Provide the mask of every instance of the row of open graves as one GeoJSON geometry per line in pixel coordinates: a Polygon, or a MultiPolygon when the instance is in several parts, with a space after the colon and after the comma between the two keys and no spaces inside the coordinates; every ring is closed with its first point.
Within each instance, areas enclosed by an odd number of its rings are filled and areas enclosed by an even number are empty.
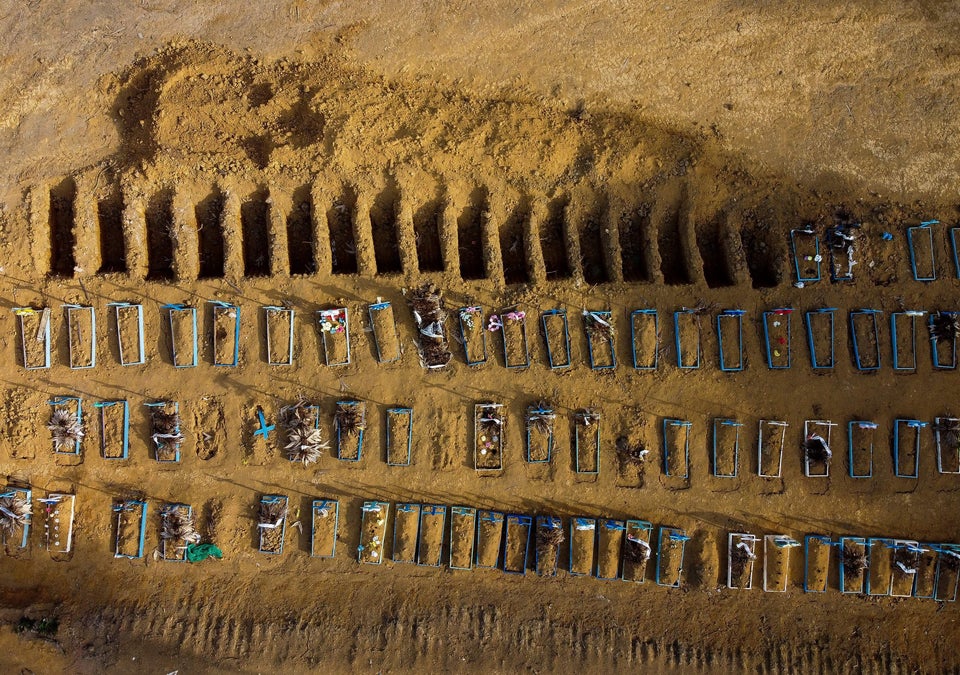
{"type": "MultiPolygon", "coordinates": [[[[879,371],[885,359],[880,334],[889,327],[891,366],[897,372],[912,372],[918,368],[917,344],[922,322],[926,324],[933,369],[950,370],[957,367],[957,338],[960,333],[960,312],[907,310],[894,312],[887,318],[880,309],[861,308],[848,311],[849,346],[853,363],[860,372],[879,371]]],[[[803,330],[811,367],[818,372],[835,368],[839,309],[828,307],[804,311],[801,327],[794,327],[794,308],[783,307],[761,312],[762,341],[766,366],[774,371],[793,367],[794,331],[803,330]]],[[[489,314],[485,324],[483,307],[475,305],[456,310],[459,333],[454,340],[461,343],[466,364],[477,367],[488,361],[487,333],[498,333],[505,367],[518,370],[532,365],[527,312],[516,306],[489,314]]],[[[439,293],[419,288],[413,295],[412,314],[419,331],[418,347],[421,363],[428,368],[444,368],[452,358],[447,335],[446,314],[439,293]]],[[[15,307],[22,364],[27,369],[48,368],[51,361],[51,312],[49,308],[15,307]]],[[[237,304],[209,301],[211,360],[213,366],[234,367],[240,363],[241,307],[237,304]]],[[[180,369],[199,365],[198,308],[183,304],[162,304],[169,336],[171,362],[180,369]]],[[[658,370],[662,351],[660,311],[650,307],[627,312],[632,366],[638,370],[658,370]]],[[[589,366],[596,371],[617,368],[616,320],[611,310],[581,310],[589,366]]],[[[69,367],[76,369],[94,368],[97,361],[96,311],[93,306],[64,305],[69,344],[69,367]]],[[[146,362],[143,310],[141,303],[109,303],[116,330],[116,352],[122,365],[138,365],[146,362]]],[[[685,308],[672,313],[673,345],[676,367],[686,370],[697,369],[704,363],[702,325],[706,308],[685,308]]],[[[293,365],[296,350],[295,309],[284,306],[264,306],[266,363],[277,366],[293,365]]],[[[325,364],[334,367],[352,363],[349,308],[338,307],[317,311],[315,325],[321,339],[325,364]]],[[[723,372],[740,372],[747,367],[743,338],[745,309],[723,309],[712,320],[718,344],[717,363],[723,372]]],[[[557,308],[540,312],[539,325],[549,367],[559,371],[574,365],[567,309],[557,308]]],[[[403,351],[392,303],[379,301],[368,306],[367,313],[379,363],[398,361],[403,351]]]]}
{"type": "MultiPolygon", "coordinates": [[[[921,449],[931,440],[935,447],[937,470],[943,474],[960,474],[960,417],[936,417],[933,422],[895,418],[892,431],[893,472],[900,478],[919,478],[921,449]]],[[[328,445],[320,430],[320,407],[301,399],[280,409],[279,420],[288,459],[308,464],[318,461],[328,445]]],[[[477,472],[498,472],[504,467],[506,413],[502,403],[482,403],[474,406],[473,458],[477,472]]],[[[81,398],[63,395],[49,401],[53,411],[48,425],[55,454],[79,455],[86,434],[81,398]]],[[[359,400],[337,400],[333,421],[336,458],[354,463],[362,458],[367,416],[367,402],[359,400]]],[[[179,403],[172,401],[147,402],[155,460],[162,462],[180,462],[183,439],[179,403]]],[[[554,456],[557,412],[544,401],[527,407],[524,423],[524,460],[530,464],[550,463],[554,456]]],[[[603,415],[596,409],[580,409],[573,414],[572,444],[575,473],[599,474],[603,415]]],[[[808,477],[829,477],[834,457],[834,429],[840,425],[829,420],[805,420],[800,444],[804,473],[808,477]]],[[[125,400],[96,401],[101,454],[104,459],[126,459],[129,455],[129,403],[125,400]]],[[[713,418],[710,449],[711,475],[722,479],[739,476],[743,422],[728,418],[713,418]]],[[[878,423],[865,420],[851,420],[845,425],[846,455],[849,475],[853,478],[873,477],[875,448],[885,439],[878,423]]],[[[661,426],[661,458],[664,475],[689,479],[692,421],[665,417],[661,426]]],[[[765,419],[758,422],[756,451],[758,476],[769,478],[781,477],[789,422],[765,419]]],[[[407,407],[388,407],[385,412],[386,464],[403,467],[411,463],[414,411],[407,407]]],[[[626,465],[645,463],[649,451],[642,445],[623,442],[617,443],[618,461],[626,465]]],[[[259,434],[275,428],[261,418],[259,434]]]]}
{"type": "MultiPolygon", "coordinates": [[[[650,577],[660,586],[679,587],[682,582],[686,544],[690,537],[681,528],[662,526],[656,529],[649,521],[570,517],[566,525],[559,516],[509,513],[463,506],[365,501],[362,506],[357,560],[362,564],[403,563],[460,570],[491,569],[522,575],[532,571],[541,576],[555,576],[562,567],[572,575],[642,583],[650,577]]],[[[878,537],[843,536],[837,539],[810,533],[803,540],[803,590],[814,593],[826,592],[833,577],[841,593],[956,600],[960,572],[960,545],[878,537]]],[[[741,532],[727,534],[726,586],[732,589],[752,589],[759,573],[764,592],[786,592],[790,584],[792,562],[802,544],[785,534],[759,536],[741,532]]],[[[191,561],[190,549],[202,541],[195,527],[192,505],[165,502],[159,512],[159,559],[178,562],[191,561]]],[[[33,492],[28,486],[7,486],[0,494],[0,532],[8,554],[28,549],[34,513],[33,492]]],[[[115,558],[138,559],[144,557],[149,517],[146,499],[117,499],[112,508],[115,558]]],[[[52,493],[36,500],[43,519],[42,547],[55,557],[72,552],[76,495],[52,493]]],[[[288,497],[270,493],[260,497],[258,516],[258,550],[267,555],[282,555],[287,537],[288,497]]],[[[335,558],[340,528],[340,502],[334,499],[314,499],[310,519],[310,556],[318,558],[335,558]]]]}

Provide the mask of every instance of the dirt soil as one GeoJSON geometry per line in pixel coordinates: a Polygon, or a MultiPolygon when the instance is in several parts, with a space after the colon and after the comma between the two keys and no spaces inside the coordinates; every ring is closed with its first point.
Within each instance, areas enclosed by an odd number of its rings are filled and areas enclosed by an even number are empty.
{"type": "MultiPolygon", "coordinates": [[[[919,320],[916,374],[891,369],[890,312],[908,309],[955,310],[958,285],[945,229],[960,224],[956,190],[960,152],[960,8],[951,2],[627,3],[614,0],[518,2],[193,2],[166,0],[43,3],[37,0],[0,6],[0,300],[0,406],[0,471],[13,483],[77,495],[73,556],[52,560],[33,531],[29,549],[0,559],[0,664],[9,672],[257,672],[273,670],[514,672],[642,668],[655,672],[933,672],[959,669],[957,604],[839,594],[836,546],[814,577],[827,576],[827,593],[803,593],[802,549],[792,549],[787,593],[724,590],[727,533],[886,537],[945,543],[960,538],[950,515],[960,507],[959,476],[937,473],[931,428],[921,429],[918,479],[894,477],[893,420],[958,416],[955,370],[933,370],[924,319],[919,320]],[[645,584],[570,576],[568,544],[562,545],[556,577],[447,569],[448,532],[440,568],[393,564],[381,546],[378,565],[357,564],[363,500],[461,505],[519,514],[646,520],[654,524],[645,584]],[[329,442],[336,399],[367,402],[363,458],[344,463],[329,453],[310,467],[285,460],[281,440],[256,437],[258,405],[270,420],[301,395],[321,407],[321,428],[329,442]],[[840,222],[860,222],[852,284],[830,284],[826,249],[819,283],[794,288],[788,230],[812,223],[819,232],[840,222]],[[166,501],[192,504],[200,532],[224,551],[224,560],[178,565],[157,560],[156,508],[166,501]],[[428,280],[445,292],[452,363],[438,372],[421,368],[407,293],[428,280]],[[60,461],[50,450],[49,398],[81,395],[87,434],[79,462],[60,461]],[[141,496],[150,502],[145,557],[114,559],[113,500],[141,496]],[[146,401],[178,401],[185,439],[179,464],[155,463],[146,401]],[[503,402],[502,471],[474,471],[474,404],[503,402]],[[523,461],[525,409],[547,399],[557,413],[552,462],[533,471],[523,461]],[[92,305],[97,317],[97,367],[72,371],[63,304],[92,305]],[[507,370],[502,335],[484,332],[490,311],[517,305],[525,310],[530,366],[507,370]],[[848,309],[881,309],[878,372],[857,372],[850,350],[848,309]],[[580,311],[600,307],[612,310],[617,369],[591,372],[580,311]],[[837,421],[830,478],[804,478],[801,445],[804,419],[837,421]],[[242,308],[238,368],[214,367],[210,299],[242,308]],[[836,367],[811,370],[802,312],[836,306],[836,367]],[[198,307],[199,366],[175,369],[166,303],[198,307]],[[112,301],[143,304],[145,364],[121,367],[112,301]],[[257,501],[263,493],[290,497],[283,555],[258,554],[257,501]],[[98,400],[129,400],[129,460],[101,457],[98,400]],[[327,368],[315,312],[335,306],[350,311],[350,365],[327,368]],[[743,308],[744,372],[720,373],[714,314],[724,308],[743,308]],[[295,308],[293,365],[268,366],[263,305],[295,308]],[[691,420],[688,481],[665,479],[660,446],[663,418],[691,420]],[[761,312],[793,306],[790,369],[766,368],[761,312]],[[576,474],[573,415],[586,407],[603,415],[598,475],[576,474]],[[340,500],[337,557],[310,558],[309,515],[315,498],[340,500]],[[385,465],[384,412],[395,405],[415,409],[411,466],[385,465]],[[711,476],[711,430],[715,416],[742,421],[737,478],[711,476]],[[659,309],[659,369],[632,369],[630,311],[659,309]],[[659,526],[688,533],[679,590],[653,584],[659,526]],[[845,425],[849,419],[877,421],[871,479],[848,477],[845,425]],[[757,477],[757,425],[761,419],[788,421],[781,478],[757,477]],[[568,309],[572,367],[551,371],[539,324],[542,310],[568,309]],[[905,227],[933,219],[935,282],[914,282],[907,257],[905,227]],[[677,369],[672,312],[699,308],[701,368],[677,369]],[[394,308],[398,361],[379,364],[367,307],[382,298],[394,308]],[[39,314],[25,317],[22,338],[13,307],[50,307],[51,368],[25,371],[45,358],[39,314]],[[464,360],[455,309],[482,305],[470,338],[479,367],[464,360]],[[643,463],[625,465],[616,452],[621,437],[650,451],[643,463]],[[58,628],[15,633],[24,618],[57,620],[58,628]]],[[[638,361],[651,363],[652,323],[638,319],[638,361]]],[[[138,361],[136,320],[121,325],[126,360],[138,361]]],[[[108,411],[109,455],[120,454],[116,405],[108,411]]],[[[383,527],[371,518],[368,532],[393,542],[393,507],[383,527]]],[[[330,362],[346,360],[346,344],[327,335],[330,362]]],[[[480,561],[501,559],[500,533],[480,561]]],[[[525,360],[522,341],[510,342],[511,364],[525,360]]],[[[900,460],[913,470],[909,439],[900,460]]]]}

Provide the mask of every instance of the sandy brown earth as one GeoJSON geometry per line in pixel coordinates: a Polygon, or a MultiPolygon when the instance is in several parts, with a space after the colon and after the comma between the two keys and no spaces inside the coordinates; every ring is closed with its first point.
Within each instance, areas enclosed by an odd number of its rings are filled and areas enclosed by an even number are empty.
{"type": "Polygon", "coordinates": [[[640,6],[624,3],[287,3],[269,7],[145,1],[94,10],[78,3],[0,6],[7,37],[0,47],[0,147],[4,149],[0,292],[6,307],[52,308],[52,367],[25,371],[13,311],[0,321],[4,411],[0,467],[10,483],[78,495],[74,552],[51,559],[37,514],[28,549],[3,558],[1,663],[38,672],[345,670],[555,671],[644,667],[655,671],[874,672],[956,670],[958,629],[955,603],[840,594],[835,555],[825,594],[804,593],[802,555],[794,548],[786,594],[763,593],[760,560],[750,590],[726,589],[728,532],[956,541],[957,476],[937,473],[932,431],[923,432],[918,480],[893,476],[893,419],[959,415],[951,396],[957,371],[932,369],[926,329],[919,331],[917,373],[892,371],[889,313],[905,309],[958,309],[946,228],[956,225],[956,9],[949,3],[916,3],[909,9],[861,4],[640,6]],[[643,585],[571,575],[568,545],[560,545],[558,577],[489,570],[460,571],[391,562],[394,509],[387,518],[383,565],[358,565],[362,502],[372,500],[478,507],[521,514],[645,520],[689,533],[679,590],[656,586],[651,567],[643,585]],[[516,305],[526,311],[530,367],[506,369],[499,333],[487,333],[488,363],[467,366],[452,315],[446,322],[454,358],[446,369],[429,373],[420,366],[408,294],[424,281],[439,285],[449,310],[476,303],[488,312],[516,305]],[[315,468],[286,461],[278,431],[266,442],[254,436],[258,405],[269,420],[301,395],[320,406],[320,425],[329,439],[337,400],[363,400],[367,420],[360,462],[341,462],[333,449],[315,468]],[[854,283],[793,287],[788,230],[809,222],[822,230],[842,219],[861,222],[854,283]],[[191,565],[158,561],[158,511],[164,502],[192,503],[201,535],[223,548],[224,560],[191,565]],[[82,396],[88,433],[79,459],[51,453],[48,399],[60,395],[82,396]],[[800,311],[837,306],[837,367],[825,375],[810,369],[800,311]],[[846,311],[864,307],[882,309],[879,373],[859,373],[851,360],[846,311]],[[144,558],[114,559],[113,500],[134,497],[149,501],[144,558]],[[179,465],[155,462],[146,402],[178,401],[185,440],[179,465]],[[502,471],[474,471],[474,404],[503,403],[502,471]],[[70,345],[62,304],[93,305],[97,319],[97,366],[70,371],[70,345]],[[628,313],[640,307],[660,311],[660,368],[652,373],[632,369],[628,313]],[[800,443],[804,419],[837,421],[830,478],[804,478],[800,443]],[[350,311],[352,364],[327,368],[313,312],[341,305],[350,311]],[[762,311],[794,306],[791,369],[770,371],[763,361],[762,311]],[[215,368],[210,299],[241,305],[239,367],[215,368]],[[713,316],[724,308],[744,308],[745,372],[720,373],[713,316]],[[130,402],[130,459],[104,460],[95,400],[130,402]],[[744,422],[738,479],[712,477],[709,452],[715,416],[744,422]],[[611,309],[617,369],[591,372],[580,309],[611,309]],[[146,364],[122,367],[112,301],[143,303],[146,364]],[[198,366],[174,369],[166,303],[198,307],[198,366]],[[286,495],[291,508],[281,556],[259,554],[256,505],[262,494],[286,495]],[[524,462],[524,410],[542,399],[557,411],[550,463],[524,462]],[[879,422],[872,480],[848,478],[845,432],[851,418],[879,422]],[[937,282],[912,280],[903,228],[936,219],[937,282]],[[672,311],[702,307],[702,368],[677,369],[672,311]],[[340,500],[336,557],[310,558],[309,515],[315,498],[340,500]],[[538,319],[555,306],[569,309],[572,368],[551,372],[538,319]],[[596,476],[576,472],[574,413],[587,406],[601,413],[600,462],[596,476]],[[762,418],[789,421],[781,479],[757,476],[757,428],[762,418]],[[667,476],[660,455],[663,419],[691,420],[689,479],[667,476]],[[386,409],[414,408],[412,464],[387,466],[386,409]],[[378,298],[393,303],[402,357],[379,364],[369,314],[378,298]],[[285,346],[284,323],[260,309],[268,305],[295,309],[293,365],[268,366],[266,330],[285,346]],[[53,639],[14,635],[21,618],[59,620],[53,639]],[[620,461],[617,446],[641,445],[651,450],[641,469],[620,461]]]}

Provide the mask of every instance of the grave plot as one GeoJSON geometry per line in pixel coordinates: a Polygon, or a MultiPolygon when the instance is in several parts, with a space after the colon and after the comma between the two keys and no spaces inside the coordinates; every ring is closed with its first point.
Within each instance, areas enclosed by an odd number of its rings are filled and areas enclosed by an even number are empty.
{"type": "Polygon", "coordinates": [[[570,367],[572,361],[571,354],[568,320],[566,310],[557,308],[545,311],[541,316],[541,324],[544,336],[549,366],[553,369],[564,369],[570,367]]]}
{"type": "Polygon", "coordinates": [[[358,563],[381,565],[383,561],[385,536],[389,511],[389,503],[369,500],[363,503],[362,508],[360,542],[358,549],[358,563]]]}
{"type": "Polygon", "coordinates": [[[476,546],[475,567],[480,568],[494,569],[499,567],[503,545],[504,529],[504,514],[500,512],[481,510],[477,512],[478,523],[476,539],[476,546]]]}
{"type": "Polygon", "coordinates": [[[401,347],[392,303],[379,301],[370,305],[368,310],[378,361],[382,363],[388,363],[398,360],[401,354],[401,347]]]}
{"type": "Polygon", "coordinates": [[[506,518],[503,568],[505,572],[515,574],[525,574],[530,544],[533,532],[533,518],[527,515],[515,514],[508,514],[506,518]]]}
{"type": "Polygon", "coordinates": [[[458,309],[458,322],[460,329],[461,342],[464,352],[466,363],[471,366],[481,365],[486,362],[487,357],[486,348],[486,331],[483,324],[483,312],[481,306],[469,306],[458,309]]]}
{"type": "Polygon", "coordinates": [[[584,310],[583,315],[588,347],[589,362],[592,369],[599,370],[616,368],[615,333],[611,310],[584,310]]]}
{"type": "Polygon", "coordinates": [[[346,307],[335,308],[317,311],[318,328],[321,334],[326,366],[335,366],[348,365],[351,361],[349,322],[349,315],[346,307]]]}
{"type": "Polygon", "coordinates": [[[413,408],[395,407],[387,409],[386,414],[386,463],[390,466],[408,466],[411,462],[411,454],[413,430],[413,408]]]}
{"type": "Polygon", "coordinates": [[[115,531],[115,557],[119,558],[138,559],[142,557],[144,552],[145,538],[147,519],[147,504],[145,500],[129,499],[116,501],[113,507],[115,531]]]}
{"type": "Polygon", "coordinates": [[[13,309],[17,323],[17,335],[20,347],[21,365],[28,370],[50,368],[50,349],[51,343],[50,312],[49,308],[18,307],[13,309]]]}
{"type": "Polygon", "coordinates": [[[339,514],[339,501],[331,499],[314,499],[311,506],[311,556],[319,558],[331,558],[335,557],[338,536],[339,514]]]}
{"type": "Polygon", "coordinates": [[[598,410],[588,408],[579,410],[574,415],[574,439],[575,469],[578,474],[599,474],[600,464],[601,416],[598,410]]]}
{"type": "Polygon", "coordinates": [[[565,540],[565,534],[562,525],[562,521],[559,517],[542,515],[536,517],[535,556],[536,573],[540,576],[556,576],[558,567],[560,548],[565,540]]]}
{"type": "Polygon", "coordinates": [[[620,577],[626,526],[624,521],[609,519],[601,519],[598,525],[597,544],[597,557],[596,574],[597,578],[607,580],[614,580],[620,577]]]}
{"type": "Polygon", "coordinates": [[[871,478],[873,471],[873,460],[875,439],[877,435],[878,425],[874,422],[858,420],[848,422],[848,453],[849,475],[853,478],[871,478]]]}
{"type": "Polygon", "coordinates": [[[258,529],[259,539],[258,550],[262,553],[274,555],[279,555],[283,553],[288,516],[288,498],[283,495],[263,495],[259,501],[258,520],[258,529]]]}
{"type": "Polygon", "coordinates": [[[405,563],[415,563],[416,561],[421,509],[420,504],[412,503],[398,503],[395,510],[392,553],[392,562],[405,563]]]}
{"type": "Polygon", "coordinates": [[[208,301],[211,306],[213,333],[212,337],[213,357],[213,365],[223,367],[232,367],[237,366],[239,357],[240,318],[240,309],[238,305],[217,301],[208,301]]]}
{"type": "Polygon", "coordinates": [[[473,566],[475,545],[477,536],[477,511],[474,507],[455,506],[451,508],[450,525],[450,540],[448,564],[451,569],[470,570],[473,566]]]}
{"type": "Polygon", "coordinates": [[[198,362],[197,311],[195,307],[178,304],[171,304],[162,306],[168,313],[168,325],[170,333],[172,364],[178,368],[184,368],[195,367],[198,362]]]}
{"type": "Polygon", "coordinates": [[[283,366],[292,365],[294,350],[294,309],[278,306],[264,306],[266,325],[266,345],[267,361],[269,365],[283,366]]]}
{"type": "Polygon", "coordinates": [[[581,517],[573,517],[571,521],[569,561],[569,570],[572,575],[590,576],[594,575],[595,564],[597,520],[593,518],[581,517]]]}
{"type": "Polygon", "coordinates": [[[69,365],[70,369],[88,369],[96,366],[96,321],[95,312],[93,306],[65,305],[65,309],[68,333],[68,343],[69,365]]]}
{"type": "Polygon", "coordinates": [[[141,304],[125,303],[110,303],[110,306],[114,307],[116,315],[116,325],[120,363],[125,366],[142,364],[146,361],[144,345],[143,309],[141,304]]]}
{"type": "Polygon", "coordinates": [[[622,573],[623,580],[641,583],[645,581],[650,560],[652,556],[651,539],[653,526],[649,522],[638,520],[627,520],[626,525],[623,550],[622,573]]]}
{"type": "Polygon", "coordinates": [[[656,309],[638,309],[632,311],[630,315],[631,333],[631,349],[634,368],[640,370],[656,370],[659,362],[659,328],[658,313],[656,309]]]}

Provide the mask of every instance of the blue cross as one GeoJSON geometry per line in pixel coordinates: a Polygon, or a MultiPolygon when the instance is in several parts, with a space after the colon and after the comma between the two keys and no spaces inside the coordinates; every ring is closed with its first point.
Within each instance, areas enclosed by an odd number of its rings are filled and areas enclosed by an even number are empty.
{"type": "Polygon", "coordinates": [[[265,441],[267,440],[271,431],[275,429],[275,425],[268,425],[263,412],[262,408],[258,406],[257,409],[257,415],[259,422],[259,429],[254,431],[254,436],[262,435],[265,441]]]}

